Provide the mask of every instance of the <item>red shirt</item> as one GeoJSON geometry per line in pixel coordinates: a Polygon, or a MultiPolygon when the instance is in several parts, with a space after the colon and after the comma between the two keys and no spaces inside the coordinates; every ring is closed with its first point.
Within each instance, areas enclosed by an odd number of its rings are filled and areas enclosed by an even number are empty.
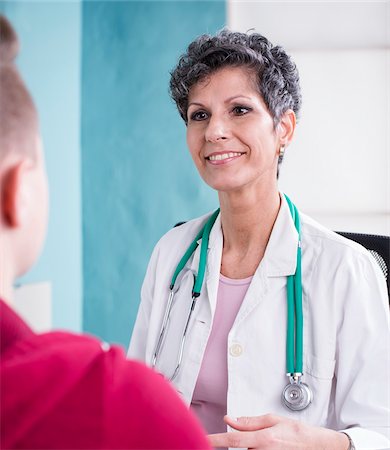
{"type": "Polygon", "coordinates": [[[0,299],[1,363],[0,367],[1,393],[1,448],[61,449],[210,449],[202,428],[174,391],[162,377],[140,363],[126,360],[120,347],[111,347],[105,350],[96,338],[57,332],[37,335],[0,299]]]}

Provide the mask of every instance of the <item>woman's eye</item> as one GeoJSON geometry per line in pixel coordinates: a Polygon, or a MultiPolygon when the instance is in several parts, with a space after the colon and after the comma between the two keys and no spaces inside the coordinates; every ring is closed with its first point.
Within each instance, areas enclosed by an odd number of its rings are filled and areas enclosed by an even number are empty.
{"type": "Polygon", "coordinates": [[[208,114],[204,111],[195,111],[191,116],[191,120],[198,121],[206,120],[208,118],[208,114]]]}
{"type": "Polygon", "coordinates": [[[235,115],[239,115],[238,116],[247,114],[250,110],[250,108],[242,106],[235,106],[232,111],[235,115]]]}

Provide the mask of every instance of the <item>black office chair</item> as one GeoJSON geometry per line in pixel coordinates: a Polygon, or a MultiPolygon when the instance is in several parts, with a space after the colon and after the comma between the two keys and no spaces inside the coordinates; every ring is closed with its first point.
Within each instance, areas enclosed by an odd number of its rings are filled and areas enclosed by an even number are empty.
{"type": "Polygon", "coordinates": [[[389,297],[390,297],[390,279],[389,275],[390,255],[390,237],[388,236],[367,234],[358,233],[342,232],[336,232],[345,237],[358,243],[366,248],[372,255],[378,264],[382,271],[385,278],[387,284],[387,288],[389,297]]]}

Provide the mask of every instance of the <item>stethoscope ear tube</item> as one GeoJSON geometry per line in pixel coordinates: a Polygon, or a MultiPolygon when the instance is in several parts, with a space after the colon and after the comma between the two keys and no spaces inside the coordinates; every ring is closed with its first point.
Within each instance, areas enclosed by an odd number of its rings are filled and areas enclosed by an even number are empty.
{"type": "Polygon", "coordinates": [[[166,308],[159,336],[153,355],[151,364],[153,368],[156,366],[157,361],[165,334],[167,325],[171,311],[174,297],[173,286],[170,289],[170,291],[166,308]]]}
{"type": "Polygon", "coordinates": [[[204,226],[198,233],[179,262],[174,273],[169,287],[170,291],[166,308],[161,327],[159,336],[152,358],[152,367],[156,366],[158,358],[160,354],[173,304],[175,283],[179,274],[184,268],[186,264],[197,248],[199,239],[202,239],[197,277],[194,274],[194,284],[192,292],[192,301],[189,313],[186,322],[181,341],[175,368],[172,376],[168,377],[171,382],[175,379],[179,371],[182,361],[187,334],[192,315],[197,299],[200,295],[204,279],[207,260],[207,255],[210,232],[220,211],[219,207],[209,218],[204,226]]]}
{"type": "Polygon", "coordinates": [[[187,335],[187,332],[195,306],[198,296],[193,296],[190,311],[188,315],[187,319],[183,333],[178,356],[175,369],[173,375],[168,380],[173,381],[176,377],[180,369],[180,368],[182,361],[185,344],[187,335]]]}

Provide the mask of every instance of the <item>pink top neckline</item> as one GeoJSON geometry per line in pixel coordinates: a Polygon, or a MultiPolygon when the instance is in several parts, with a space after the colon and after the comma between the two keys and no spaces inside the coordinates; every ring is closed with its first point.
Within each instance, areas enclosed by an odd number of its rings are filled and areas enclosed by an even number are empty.
{"type": "Polygon", "coordinates": [[[253,276],[241,279],[235,279],[229,278],[220,273],[220,281],[225,284],[232,285],[249,285],[253,278],[253,276]]]}

